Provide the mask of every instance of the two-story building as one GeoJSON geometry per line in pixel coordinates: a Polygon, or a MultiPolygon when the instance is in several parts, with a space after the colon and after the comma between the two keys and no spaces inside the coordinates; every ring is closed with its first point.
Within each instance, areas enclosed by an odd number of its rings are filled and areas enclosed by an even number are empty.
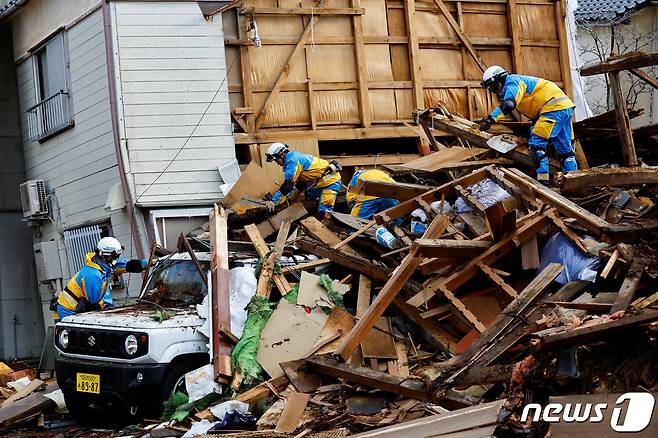
{"type": "MultiPolygon", "coordinates": [[[[0,75],[3,79],[1,139],[4,159],[0,161],[2,192],[0,203],[0,239],[11,239],[9,246],[2,244],[0,266],[0,323],[3,340],[15,329],[32,338],[33,348],[18,355],[32,355],[42,342],[42,327],[53,324],[48,305],[53,294],[82,266],[84,256],[101,236],[113,235],[125,245],[125,258],[148,257],[150,241],[175,248],[178,235],[206,222],[210,205],[222,198],[219,165],[236,158],[229,109],[221,18],[205,19],[201,8],[216,7],[223,2],[186,1],[0,0],[0,75]],[[12,307],[22,307],[18,325],[12,326],[12,307]],[[23,189],[23,206],[18,195],[21,182],[43,180],[23,189]],[[36,194],[37,210],[31,214],[26,198],[36,194]],[[5,279],[4,270],[10,270],[9,279],[5,279]]],[[[135,296],[143,279],[135,274],[114,285],[113,294],[117,300],[135,296]]]]}

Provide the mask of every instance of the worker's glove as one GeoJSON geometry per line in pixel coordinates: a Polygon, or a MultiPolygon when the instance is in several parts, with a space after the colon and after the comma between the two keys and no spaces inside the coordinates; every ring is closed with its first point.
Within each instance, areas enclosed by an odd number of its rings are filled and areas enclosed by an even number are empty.
{"type": "Polygon", "coordinates": [[[265,204],[266,209],[271,213],[275,211],[276,206],[274,202],[272,201],[267,201],[265,204]]]}
{"type": "Polygon", "coordinates": [[[334,160],[332,160],[329,164],[326,174],[334,174],[342,170],[342,166],[338,161],[334,160]]]}
{"type": "Polygon", "coordinates": [[[479,130],[484,132],[488,131],[495,122],[495,120],[489,114],[488,116],[480,121],[479,130]]]}

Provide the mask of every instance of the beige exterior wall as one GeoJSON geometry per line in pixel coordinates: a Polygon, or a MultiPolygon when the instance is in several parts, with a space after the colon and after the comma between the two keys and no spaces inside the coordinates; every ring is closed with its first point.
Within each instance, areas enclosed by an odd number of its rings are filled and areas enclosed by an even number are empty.
{"type": "MultiPolygon", "coordinates": [[[[621,23],[614,26],[615,50],[622,52],[640,51],[649,52],[658,50],[656,32],[658,25],[658,6],[651,6],[637,12],[621,23]]],[[[578,28],[577,41],[582,59],[584,65],[598,62],[610,55],[612,42],[613,27],[609,25],[601,26],[579,23],[578,28]]],[[[658,91],[626,72],[621,73],[623,91],[630,96],[637,96],[636,100],[629,100],[629,105],[635,108],[644,108],[644,114],[631,122],[634,127],[658,123],[658,91]],[[635,82],[634,92],[629,92],[631,81],[635,82]]],[[[604,74],[582,78],[584,91],[587,102],[596,115],[614,107],[612,100],[608,109],[607,102],[607,88],[604,74]]],[[[654,78],[658,76],[658,67],[642,69],[654,78]]]]}

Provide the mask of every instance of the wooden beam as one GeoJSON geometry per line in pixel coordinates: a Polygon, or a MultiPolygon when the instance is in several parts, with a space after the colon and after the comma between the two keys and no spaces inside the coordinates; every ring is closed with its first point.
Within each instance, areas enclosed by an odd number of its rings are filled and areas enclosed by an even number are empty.
{"type": "MultiPolygon", "coordinates": [[[[361,15],[353,15],[352,21],[354,36],[354,45],[358,84],[358,98],[360,118],[362,127],[367,128],[371,127],[371,115],[370,102],[368,90],[368,80],[366,68],[367,63],[366,58],[363,31],[363,19],[361,15]]],[[[360,0],[352,0],[352,7],[356,9],[360,9],[360,0]]]]}
{"type": "Polygon", "coordinates": [[[425,107],[424,100],[424,93],[420,62],[420,51],[418,42],[415,0],[404,0],[404,6],[405,20],[408,38],[408,49],[409,63],[413,88],[414,105],[417,109],[421,109],[425,107]]]}
{"type": "Polygon", "coordinates": [[[395,376],[368,368],[351,366],[341,362],[328,356],[313,356],[306,359],[306,363],[313,369],[322,374],[345,380],[391,393],[420,400],[431,401],[438,401],[432,391],[423,382],[411,380],[407,378],[395,376]]]}
{"type": "Polygon", "coordinates": [[[249,7],[241,10],[240,15],[311,15],[315,16],[320,15],[365,15],[365,8],[310,8],[306,7],[292,8],[279,8],[257,7],[249,7]]]}
{"type": "Polygon", "coordinates": [[[622,154],[624,158],[624,164],[628,166],[637,166],[638,162],[633,138],[625,100],[621,86],[618,72],[608,72],[610,87],[614,102],[620,141],[622,149],[622,154]]]}
{"type": "Polygon", "coordinates": [[[211,293],[212,327],[213,331],[212,340],[212,360],[215,380],[230,379],[232,375],[231,368],[231,354],[232,346],[226,339],[219,336],[219,326],[221,325],[230,329],[230,302],[229,281],[228,238],[227,234],[228,228],[227,217],[224,209],[215,204],[209,218],[210,239],[212,248],[211,257],[211,293]]]}
{"type": "Polygon", "coordinates": [[[317,219],[311,216],[300,221],[300,223],[309,235],[325,243],[334,249],[354,257],[361,257],[359,253],[349,246],[344,244],[336,248],[333,247],[343,242],[340,238],[317,219]]]}
{"type": "Polygon", "coordinates": [[[491,268],[484,264],[478,262],[478,266],[482,272],[486,275],[500,288],[508,295],[514,300],[518,295],[515,289],[504,281],[502,277],[491,268]]]}
{"type": "MultiPolygon", "coordinates": [[[[271,250],[260,234],[257,227],[253,224],[248,224],[244,228],[253,244],[260,257],[267,257],[271,250]]],[[[278,274],[273,276],[274,282],[282,296],[293,289],[283,274],[278,274]]]]}
{"type": "MultiPolygon", "coordinates": [[[[392,274],[390,278],[379,293],[369,308],[367,313],[359,320],[355,326],[345,338],[337,349],[336,354],[340,355],[344,361],[348,359],[392,301],[405,284],[411,277],[422,260],[417,254],[417,247],[415,244],[392,274]]],[[[440,236],[445,230],[450,223],[449,217],[442,215],[437,215],[424,233],[423,238],[434,238],[440,236]]]]}
{"type": "MultiPolygon", "coordinates": [[[[271,106],[283,87],[287,80],[293,65],[304,47],[309,37],[314,26],[318,21],[318,17],[314,15],[310,20],[282,70],[277,79],[272,90],[268,96],[262,108],[256,117],[255,128],[258,129],[261,125],[266,117],[271,106]]],[[[315,11],[320,11],[323,9],[318,9],[315,11]]]]}
{"type": "Polygon", "coordinates": [[[327,258],[321,258],[321,259],[309,261],[310,262],[300,263],[292,266],[288,266],[281,269],[281,273],[283,274],[301,271],[311,269],[331,263],[331,260],[327,258]]]}
{"type": "Polygon", "coordinates": [[[425,257],[448,258],[468,258],[480,254],[493,245],[492,241],[453,240],[445,239],[427,239],[423,238],[417,240],[418,250],[419,254],[425,257]]]}
{"type": "MultiPolygon", "coordinates": [[[[285,131],[286,138],[291,139],[305,138],[306,139],[315,138],[320,141],[329,140],[352,140],[371,139],[394,138],[414,138],[418,137],[418,133],[403,126],[389,126],[344,129],[346,127],[336,128],[329,128],[319,129],[315,131],[303,130],[297,130],[285,131]]],[[[234,133],[234,140],[236,144],[268,143],[276,141],[281,139],[281,131],[262,131],[250,133],[234,133]]]]}
{"type": "Polygon", "coordinates": [[[654,52],[647,54],[633,54],[626,56],[621,56],[601,62],[596,64],[583,67],[580,71],[581,76],[588,76],[611,72],[616,72],[655,65],[658,64],[658,52],[654,52]]]}
{"type": "Polygon", "coordinates": [[[558,182],[564,191],[572,191],[584,188],[595,187],[621,187],[629,185],[654,184],[658,184],[658,167],[621,167],[617,168],[595,168],[562,173],[558,178],[558,182]]]}
{"type": "Polygon", "coordinates": [[[643,71],[638,69],[629,69],[630,74],[631,73],[640,79],[654,88],[658,89],[658,81],[654,78],[653,78],[643,71]]]}
{"type": "Polygon", "coordinates": [[[262,383],[236,396],[236,400],[249,404],[251,410],[260,401],[264,400],[273,395],[272,388],[277,391],[282,391],[291,383],[285,374],[281,376],[262,383]]]}
{"type": "Polygon", "coordinates": [[[646,268],[648,264],[648,259],[637,257],[633,259],[626,277],[623,282],[618,293],[618,296],[614,304],[610,310],[610,314],[620,311],[625,311],[633,300],[634,295],[646,268]]]}
{"type": "Polygon", "coordinates": [[[433,0],[452,28],[464,45],[470,54],[473,58],[476,64],[483,72],[486,70],[486,66],[480,59],[473,45],[469,39],[465,34],[453,17],[448,9],[445,5],[442,0],[433,0]]]}
{"type": "Polygon", "coordinates": [[[373,226],[375,225],[375,221],[371,220],[361,228],[351,234],[346,238],[336,244],[332,245],[331,249],[338,249],[353,240],[357,237],[361,235],[373,226]]]}
{"type": "Polygon", "coordinates": [[[520,32],[520,28],[518,15],[517,2],[516,0],[507,0],[507,14],[509,31],[512,41],[512,68],[515,73],[524,73],[524,69],[523,58],[521,50],[520,32]]]}

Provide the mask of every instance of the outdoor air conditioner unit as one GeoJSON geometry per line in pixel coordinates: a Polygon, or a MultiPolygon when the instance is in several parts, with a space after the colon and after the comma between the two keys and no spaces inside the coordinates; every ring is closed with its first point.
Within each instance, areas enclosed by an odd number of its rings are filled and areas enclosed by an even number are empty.
{"type": "Polygon", "coordinates": [[[20,185],[20,191],[23,213],[24,218],[28,218],[43,217],[49,214],[45,184],[43,180],[39,179],[29,180],[20,185]]]}

